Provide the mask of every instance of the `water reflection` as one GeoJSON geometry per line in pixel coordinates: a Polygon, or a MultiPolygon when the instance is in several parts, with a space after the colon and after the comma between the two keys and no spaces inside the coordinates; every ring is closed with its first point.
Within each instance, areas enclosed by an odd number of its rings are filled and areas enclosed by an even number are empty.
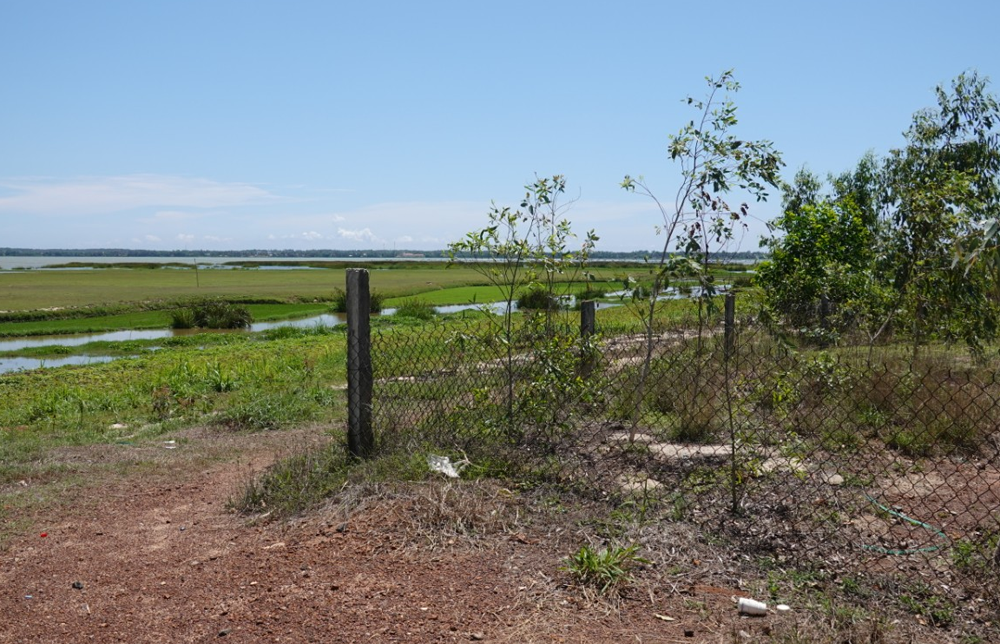
{"type": "MultiPolygon", "coordinates": [[[[5,340],[0,340],[0,352],[9,352],[45,346],[79,346],[94,342],[119,342],[139,340],[153,340],[204,333],[240,333],[257,332],[284,327],[306,328],[331,327],[346,324],[346,314],[326,313],[319,315],[296,319],[253,323],[249,329],[229,330],[182,329],[129,330],[99,333],[64,335],[36,336],[5,340]]],[[[28,369],[109,362],[117,358],[108,356],[67,356],[56,358],[0,358],[0,373],[28,369]]],[[[506,301],[493,303],[444,305],[435,307],[438,314],[446,314],[486,308],[497,314],[503,314],[507,307],[506,301]]],[[[393,315],[397,309],[385,308],[380,315],[393,315]]],[[[612,303],[598,303],[598,309],[616,306],[612,303]]],[[[512,303],[512,310],[517,311],[517,303],[512,303]]]]}
{"type": "Polygon", "coordinates": [[[0,373],[23,370],[31,370],[41,368],[59,367],[70,365],[83,365],[109,362],[120,358],[109,356],[69,356],[67,357],[42,359],[17,357],[13,358],[0,358],[0,373]]]}

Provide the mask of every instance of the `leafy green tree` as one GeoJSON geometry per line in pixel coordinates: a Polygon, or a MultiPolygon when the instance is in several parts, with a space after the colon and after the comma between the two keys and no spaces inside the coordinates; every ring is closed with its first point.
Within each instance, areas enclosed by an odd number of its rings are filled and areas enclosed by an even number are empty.
{"type": "Polygon", "coordinates": [[[668,150],[671,160],[679,164],[681,180],[671,207],[661,201],[643,179],[626,175],[621,184],[623,189],[641,194],[653,200],[660,212],[661,222],[655,230],[662,238],[662,250],[650,263],[649,285],[629,277],[634,308],[645,326],[645,354],[633,408],[632,429],[633,436],[649,374],[654,344],[653,328],[660,297],[675,277],[695,275],[700,281],[699,316],[716,292],[708,268],[710,254],[730,241],[750,212],[746,202],[732,208],[727,201],[730,192],[737,190],[760,201],[767,199],[769,187],[778,188],[782,157],[768,140],[749,140],[737,137],[733,130],[738,124],[737,107],[731,97],[741,88],[729,69],[716,78],[707,77],[708,92],[704,100],[688,96],[685,102],[697,111],[698,116],[669,138],[668,150]]]}
{"type": "Polygon", "coordinates": [[[974,73],[958,75],[949,88],[937,87],[937,106],[917,112],[906,134],[906,144],[881,160],[869,151],[853,170],[829,179],[833,189],[828,205],[809,208],[804,197],[812,184],[799,178],[785,203],[791,207],[772,225],[786,237],[774,236],[763,242],[772,252],[772,261],[757,277],[773,307],[792,324],[815,328],[815,318],[810,315],[817,294],[848,306],[849,320],[868,331],[871,344],[888,333],[907,333],[915,349],[930,340],[965,341],[975,352],[997,335],[1000,323],[996,285],[1000,224],[1000,111],[996,99],[987,92],[987,83],[974,73]]]}
{"type": "Polygon", "coordinates": [[[988,295],[996,270],[996,261],[969,261],[995,237],[1000,214],[1000,109],[995,98],[986,91],[987,82],[974,73],[959,75],[952,83],[950,92],[939,86],[936,91],[938,106],[918,112],[906,134],[907,146],[891,151],[886,163],[889,256],[893,283],[915,346],[934,338],[949,340],[963,339],[976,350],[984,340],[995,338],[999,321],[996,301],[988,295]]]}
{"type": "Polygon", "coordinates": [[[871,305],[874,263],[872,248],[874,233],[866,224],[860,209],[848,198],[839,202],[823,201],[788,210],[768,226],[782,234],[762,240],[762,245],[770,250],[770,259],[759,266],[756,277],[757,283],[764,286],[767,304],[798,329],[828,339],[829,334],[839,332],[856,320],[856,316],[871,305]]]}
{"type": "Polygon", "coordinates": [[[876,235],[880,225],[879,220],[886,203],[886,194],[884,161],[878,158],[873,151],[868,151],[860,159],[853,170],[844,172],[836,176],[830,175],[828,179],[833,188],[831,200],[837,202],[851,201],[858,210],[866,226],[876,235]]]}
{"type": "MultiPolygon", "coordinates": [[[[536,178],[535,182],[525,187],[526,191],[519,210],[491,205],[486,228],[467,233],[464,238],[448,246],[451,262],[467,257],[473,260],[472,266],[500,290],[505,306],[503,313],[496,320],[498,327],[491,337],[499,341],[502,348],[501,359],[505,373],[505,399],[507,430],[512,439],[518,439],[523,428],[515,427],[515,385],[518,374],[516,348],[519,330],[535,334],[534,325],[525,324],[518,326],[515,320],[514,303],[520,294],[534,288],[544,289],[548,306],[544,314],[544,335],[551,335],[554,304],[567,293],[574,278],[587,275],[586,268],[589,257],[598,239],[593,230],[587,232],[578,248],[571,247],[571,240],[576,237],[565,214],[567,206],[560,203],[559,197],[565,193],[566,180],[561,174],[548,178],[536,178]]],[[[537,346],[545,349],[544,340],[537,346]]],[[[559,338],[548,338],[553,342],[559,342],[559,338]]],[[[549,382],[550,390],[556,387],[549,382]]]]}
{"type": "Polygon", "coordinates": [[[823,186],[822,180],[815,174],[803,167],[796,173],[792,184],[783,184],[782,212],[792,211],[797,212],[805,205],[814,205],[822,199],[821,191],[823,186]]]}

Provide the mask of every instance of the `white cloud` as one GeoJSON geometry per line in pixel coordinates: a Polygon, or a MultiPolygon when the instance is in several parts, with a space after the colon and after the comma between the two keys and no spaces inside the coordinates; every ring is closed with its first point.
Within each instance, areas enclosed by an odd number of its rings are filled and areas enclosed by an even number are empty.
{"type": "Polygon", "coordinates": [[[161,241],[160,237],[154,235],[149,234],[145,235],[144,235],[143,239],[146,241],[151,242],[157,242],[161,241]]]}
{"type": "Polygon", "coordinates": [[[206,235],[202,238],[207,241],[218,242],[226,242],[233,241],[233,237],[224,237],[213,235],[206,235]]]}
{"type": "Polygon", "coordinates": [[[177,240],[185,243],[189,243],[195,240],[195,235],[191,234],[177,234],[177,240]]]}
{"type": "Polygon", "coordinates": [[[323,239],[324,237],[323,235],[315,231],[309,231],[311,232],[302,233],[301,238],[308,240],[314,240],[323,239]]]}
{"type": "Polygon", "coordinates": [[[338,228],[338,234],[341,238],[356,241],[366,241],[373,242],[379,239],[367,226],[366,228],[358,230],[350,230],[342,228],[338,228]]]}
{"type": "Polygon", "coordinates": [[[408,235],[404,235],[404,236],[399,237],[394,241],[401,243],[408,243],[413,241],[413,237],[412,237],[408,235]]]}
{"type": "MultiPolygon", "coordinates": [[[[146,207],[214,208],[275,203],[285,200],[265,190],[246,183],[225,183],[204,179],[166,175],[136,174],[123,176],[82,178],[64,181],[26,180],[0,180],[0,187],[15,194],[0,197],[0,212],[23,214],[71,215],[103,213],[146,207]]],[[[174,210],[161,210],[156,217],[173,218],[186,213],[174,210]]]]}

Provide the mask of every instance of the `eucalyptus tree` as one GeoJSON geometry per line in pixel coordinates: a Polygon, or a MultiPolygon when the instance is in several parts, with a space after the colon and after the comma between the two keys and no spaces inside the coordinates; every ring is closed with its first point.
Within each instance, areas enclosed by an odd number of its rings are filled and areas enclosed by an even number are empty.
{"type": "Polygon", "coordinates": [[[732,206],[728,202],[730,193],[737,191],[758,201],[767,200],[768,189],[780,186],[779,172],[784,165],[780,154],[769,140],[751,140],[738,137],[733,131],[738,124],[737,107],[732,97],[741,89],[731,69],[715,77],[706,77],[708,90],[704,98],[687,97],[686,102],[696,113],[695,117],[669,138],[668,149],[670,159],[680,167],[680,181],[672,203],[662,202],[642,177],[625,176],[621,184],[622,189],[646,196],[656,204],[661,219],[655,230],[663,242],[658,255],[649,260],[649,283],[642,284],[630,276],[632,302],[645,326],[645,353],[633,408],[632,429],[633,438],[649,374],[654,345],[654,323],[661,296],[675,277],[694,276],[699,280],[699,320],[705,306],[710,306],[716,292],[708,266],[711,253],[732,239],[737,229],[744,226],[750,210],[748,203],[732,206]]]}

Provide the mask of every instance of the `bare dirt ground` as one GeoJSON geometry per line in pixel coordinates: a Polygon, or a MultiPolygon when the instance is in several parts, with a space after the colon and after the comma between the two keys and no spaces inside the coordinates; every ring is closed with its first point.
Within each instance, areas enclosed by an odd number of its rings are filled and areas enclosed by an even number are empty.
{"type": "MultiPolygon", "coordinates": [[[[173,450],[160,443],[67,450],[56,457],[92,475],[87,483],[33,509],[26,529],[0,546],[0,642],[466,642],[728,642],[769,641],[772,628],[795,631],[796,612],[739,618],[733,599],[745,593],[736,586],[691,576],[670,584],[644,584],[616,602],[589,596],[560,569],[561,560],[583,543],[570,521],[552,522],[519,504],[514,493],[487,482],[460,491],[445,480],[366,492],[290,522],[251,522],[227,509],[227,501],[250,475],[296,446],[324,440],[321,427],[289,432],[233,435],[211,430],[190,430],[173,450]],[[476,505],[477,518],[463,512],[463,498],[476,505]]],[[[26,481],[24,494],[37,483],[26,481]]]]}

